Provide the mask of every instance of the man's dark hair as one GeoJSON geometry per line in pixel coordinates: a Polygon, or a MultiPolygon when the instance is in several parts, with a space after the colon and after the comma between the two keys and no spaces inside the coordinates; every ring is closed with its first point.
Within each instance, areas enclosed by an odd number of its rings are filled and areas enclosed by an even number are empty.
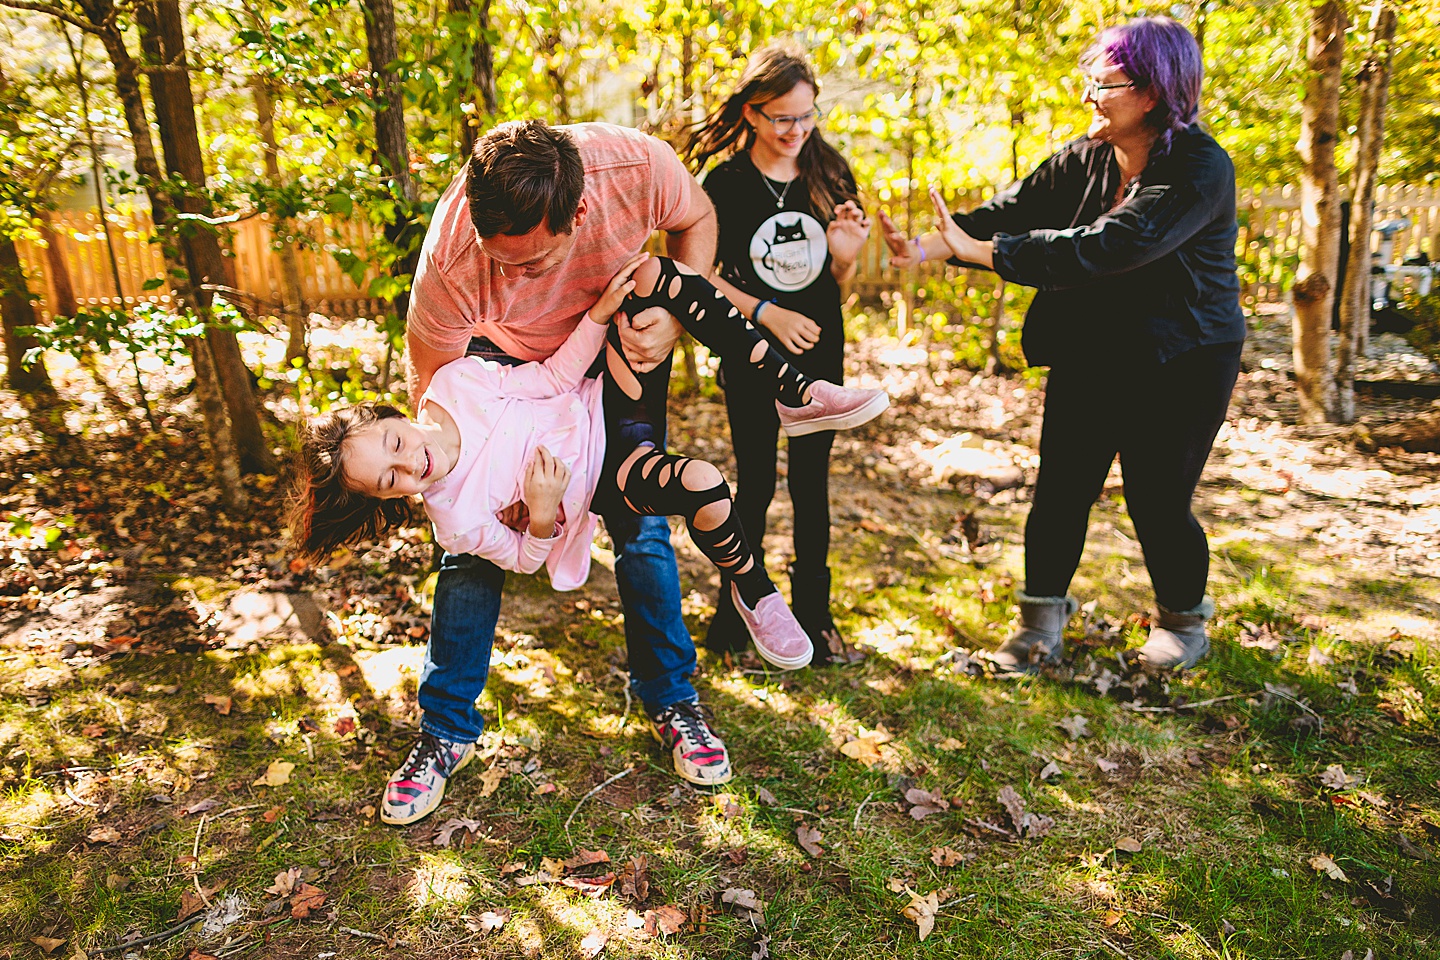
{"type": "Polygon", "coordinates": [[[584,170],[579,152],[568,133],[549,127],[542,119],[501,123],[478,140],[467,168],[467,194],[472,223],[480,237],[503,235],[517,236],[530,232],[543,221],[554,234],[570,233],[584,187],[584,170]]]}

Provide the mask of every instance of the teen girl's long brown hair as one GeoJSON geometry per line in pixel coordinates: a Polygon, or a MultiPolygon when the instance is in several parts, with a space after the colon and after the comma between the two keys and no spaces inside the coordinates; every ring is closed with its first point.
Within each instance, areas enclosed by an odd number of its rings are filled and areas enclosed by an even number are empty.
{"type": "MultiPolygon", "coordinates": [[[[749,150],[756,135],[742,114],[745,104],[757,107],[788,93],[801,83],[810,85],[818,97],[820,87],[801,49],[788,43],[772,43],[750,56],[735,92],[695,130],[682,153],[684,159],[697,174],[718,154],[733,150],[749,150]]],[[[837,150],[823,140],[818,124],[811,132],[798,156],[799,175],[817,219],[827,223],[832,218],[834,207],[848,200],[860,201],[850,178],[848,166],[837,150]]]]}

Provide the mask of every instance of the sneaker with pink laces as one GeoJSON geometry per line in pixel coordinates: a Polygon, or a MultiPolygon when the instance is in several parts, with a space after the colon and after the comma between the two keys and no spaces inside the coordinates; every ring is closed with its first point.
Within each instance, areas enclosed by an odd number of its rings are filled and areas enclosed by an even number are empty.
{"type": "Polygon", "coordinates": [[[761,598],[753,609],[747,607],[741,597],[737,585],[732,582],[731,587],[734,604],[761,657],[772,664],[783,669],[798,669],[810,664],[813,654],[813,644],[780,594],[775,592],[761,598]]]}
{"type": "Polygon", "coordinates": [[[810,388],[810,401],[799,407],[788,407],[776,402],[781,428],[789,436],[801,436],[829,430],[846,430],[860,425],[876,417],[889,406],[889,397],[883,390],[848,388],[825,381],[815,381],[810,388]]]}

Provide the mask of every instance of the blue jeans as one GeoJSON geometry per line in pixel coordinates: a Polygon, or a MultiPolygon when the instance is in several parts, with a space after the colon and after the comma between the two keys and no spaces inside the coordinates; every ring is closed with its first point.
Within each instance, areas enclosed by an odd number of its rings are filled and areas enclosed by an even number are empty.
{"type": "MultiPolygon", "coordinates": [[[[632,689],[650,713],[697,695],[689,679],[696,667],[695,647],[681,613],[679,576],[668,523],[665,517],[639,516],[620,508],[601,513],[616,550],[615,574],[623,608],[632,689]]],[[[430,637],[418,697],[423,713],[420,729],[449,741],[468,742],[479,738],[484,722],[475,704],[487,680],[506,571],[478,555],[443,555],[435,591],[430,637]]],[[[664,397],[657,384],[668,383],[669,363],[644,378],[646,385],[657,385],[647,398],[663,426],[664,397]]],[[[504,362],[510,360],[488,343],[476,339],[468,352],[504,362]]]]}

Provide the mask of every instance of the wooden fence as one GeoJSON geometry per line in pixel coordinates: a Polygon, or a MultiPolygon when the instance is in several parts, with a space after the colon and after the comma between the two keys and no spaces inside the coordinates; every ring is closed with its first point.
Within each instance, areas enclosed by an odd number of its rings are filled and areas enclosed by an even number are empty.
{"type": "MultiPolygon", "coordinates": [[[[1237,247],[1244,301],[1249,304],[1282,300],[1299,258],[1300,218],[1298,189],[1289,186],[1280,189],[1242,192],[1239,201],[1240,232],[1237,247]]],[[[89,212],[63,212],[50,216],[56,247],[52,252],[24,242],[19,247],[34,291],[42,297],[44,318],[52,317],[57,297],[49,263],[58,261],[68,273],[79,307],[103,308],[117,305],[116,283],[97,216],[89,212]]],[[[346,248],[363,256],[372,232],[366,221],[318,219],[299,225],[306,239],[298,251],[306,305],[312,311],[339,317],[372,316],[382,308],[340,268],[333,254],[346,248]]],[[[227,228],[229,248],[234,254],[234,285],[259,302],[262,312],[275,312],[282,302],[279,255],[273,249],[270,220],[258,216],[227,228]]],[[[1395,254],[1398,260],[1423,250],[1433,258],[1440,254],[1440,187],[1381,186],[1377,193],[1375,223],[1406,216],[1412,224],[1396,236],[1395,254]]],[[[142,301],[169,302],[169,288],[144,291],[145,281],[165,275],[159,251],[151,241],[152,229],[147,214],[109,216],[126,306],[142,301]]],[[[881,293],[903,288],[907,277],[885,265],[884,247],[877,228],[864,248],[851,289],[865,299],[878,299],[881,293]]],[[[957,209],[980,202],[979,196],[955,198],[957,209]]],[[[921,266],[927,276],[948,268],[939,262],[921,266]]],[[[921,213],[917,224],[928,224],[929,216],[921,213]]]]}

